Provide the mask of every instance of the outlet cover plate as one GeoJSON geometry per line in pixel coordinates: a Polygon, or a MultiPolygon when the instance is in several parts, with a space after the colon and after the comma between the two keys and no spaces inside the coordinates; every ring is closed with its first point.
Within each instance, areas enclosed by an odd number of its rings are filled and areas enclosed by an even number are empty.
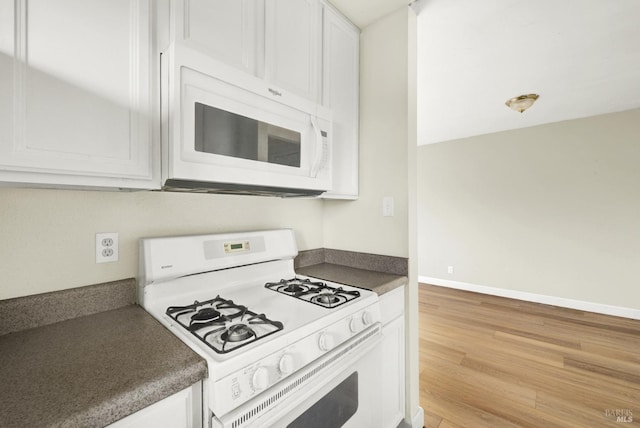
{"type": "Polygon", "coordinates": [[[119,247],[118,232],[111,232],[109,233],[96,233],[95,248],[96,263],[105,263],[118,261],[119,255],[119,247]]]}

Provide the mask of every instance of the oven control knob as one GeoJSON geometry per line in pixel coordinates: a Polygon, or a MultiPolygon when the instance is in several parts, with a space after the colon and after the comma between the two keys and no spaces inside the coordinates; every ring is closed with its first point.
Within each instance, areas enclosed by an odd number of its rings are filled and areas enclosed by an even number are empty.
{"type": "Polygon", "coordinates": [[[268,385],[269,381],[268,370],[264,367],[258,367],[254,372],[251,380],[251,384],[255,391],[259,391],[265,389],[268,385]]]}
{"type": "Polygon", "coordinates": [[[359,331],[360,329],[360,322],[358,318],[354,317],[353,317],[349,323],[349,328],[352,333],[355,333],[359,331]]]}
{"type": "Polygon", "coordinates": [[[334,344],[333,341],[332,337],[328,334],[324,332],[322,332],[319,336],[318,342],[318,346],[320,350],[324,351],[328,351],[332,349],[334,344]]]}
{"type": "Polygon", "coordinates": [[[362,321],[365,326],[369,325],[373,323],[373,318],[372,314],[368,311],[365,310],[362,315],[362,321]]]}
{"type": "Polygon", "coordinates": [[[284,354],[280,359],[278,364],[279,370],[281,374],[286,376],[294,371],[294,364],[292,356],[288,354],[284,354]]]}

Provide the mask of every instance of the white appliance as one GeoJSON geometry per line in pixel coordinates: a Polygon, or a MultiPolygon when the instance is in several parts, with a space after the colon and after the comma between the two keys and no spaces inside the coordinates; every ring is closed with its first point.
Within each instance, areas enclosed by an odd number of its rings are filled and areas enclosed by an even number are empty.
{"type": "Polygon", "coordinates": [[[379,425],[380,394],[381,330],[378,297],[371,291],[300,276],[294,273],[293,259],[298,253],[292,229],[266,231],[144,239],[140,240],[139,302],[146,310],[208,362],[208,377],[204,383],[206,425],[218,428],[267,427],[309,428],[368,427],[379,425]]]}
{"type": "Polygon", "coordinates": [[[260,194],[286,196],[318,195],[331,188],[331,112],[313,104],[313,111],[304,111],[283,103],[280,91],[266,86],[262,80],[242,73],[210,57],[180,44],[173,44],[161,57],[162,153],[162,177],[164,190],[260,194]]]}

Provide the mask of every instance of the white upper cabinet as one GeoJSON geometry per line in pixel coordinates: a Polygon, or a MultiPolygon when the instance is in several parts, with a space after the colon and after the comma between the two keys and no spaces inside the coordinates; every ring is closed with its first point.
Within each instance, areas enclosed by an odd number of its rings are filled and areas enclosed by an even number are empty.
{"type": "MultiPolygon", "coordinates": [[[[185,44],[225,64],[252,75],[265,83],[264,95],[279,97],[284,103],[295,104],[295,100],[290,101],[288,95],[292,94],[312,103],[319,101],[319,78],[321,62],[321,10],[318,0],[179,0],[172,3],[172,25],[175,41],[185,44]]],[[[243,81],[240,76],[237,83],[243,81]]]]}
{"type": "Polygon", "coordinates": [[[265,79],[275,85],[314,102],[319,100],[318,81],[321,53],[321,12],[320,5],[317,0],[266,0],[265,8],[265,79]]]}
{"type": "Polygon", "coordinates": [[[325,2],[317,0],[0,0],[0,185],[142,189],[158,189],[160,185],[160,54],[173,42],[183,44],[214,61],[223,80],[313,116],[332,118],[331,142],[334,189],[326,196],[336,198],[358,198],[358,62],[359,30],[325,2]]]}
{"type": "Polygon", "coordinates": [[[156,84],[152,70],[152,41],[153,17],[151,0],[0,0],[0,157],[0,181],[16,183],[55,186],[93,186],[110,188],[157,188],[160,180],[154,181],[154,152],[152,148],[154,116],[152,86],[156,84]]]}
{"type": "Polygon", "coordinates": [[[175,33],[175,39],[205,53],[210,56],[236,68],[255,75],[261,73],[259,66],[264,43],[263,39],[264,25],[262,4],[257,0],[184,0],[172,2],[175,33]]]}
{"type": "Polygon", "coordinates": [[[322,95],[323,105],[331,110],[333,114],[332,142],[333,158],[332,168],[333,176],[333,189],[322,196],[326,198],[347,199],[356,199],[358,195],[358,175],[359,103],[359,30],[327,4],[324,9],[322,95]]]}

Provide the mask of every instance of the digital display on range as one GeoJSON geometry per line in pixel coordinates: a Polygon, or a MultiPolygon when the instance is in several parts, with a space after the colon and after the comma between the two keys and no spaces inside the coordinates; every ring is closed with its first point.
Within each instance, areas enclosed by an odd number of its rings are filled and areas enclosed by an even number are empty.
{"type": "Polygon", "coordinates": [[[249,241],[244,241],[242,242],[224,243],[224,247],[225,253],[232,253],[245,251],[249,251],[250,249],[249,241]]]}

